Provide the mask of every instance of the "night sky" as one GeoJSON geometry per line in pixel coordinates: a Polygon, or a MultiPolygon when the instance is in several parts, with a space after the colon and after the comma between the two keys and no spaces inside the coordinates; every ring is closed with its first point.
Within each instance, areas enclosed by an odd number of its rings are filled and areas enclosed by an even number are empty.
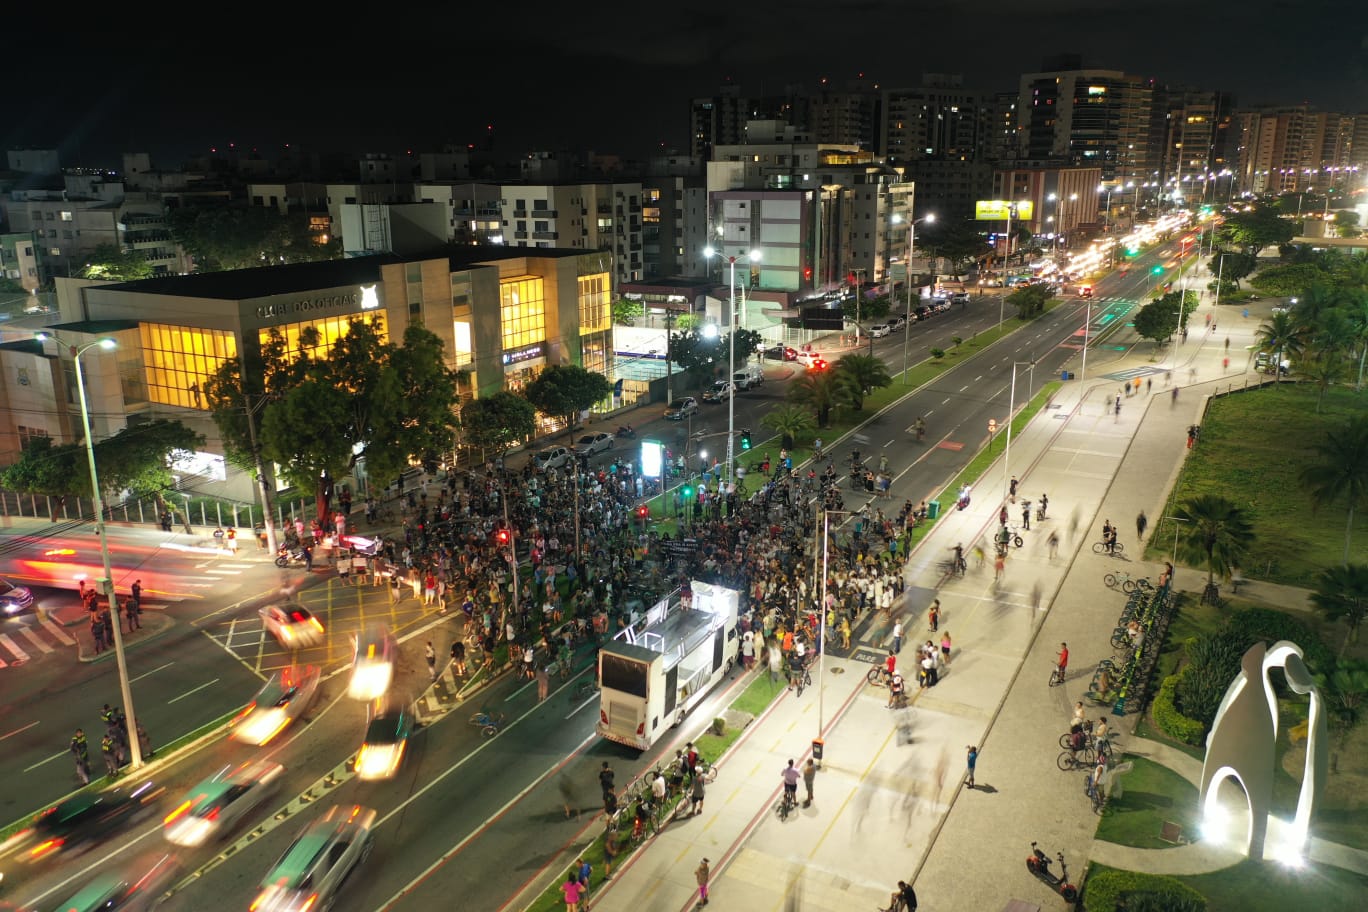
{"type": "Polygon", "coordinates": [[[0,147],[58,147],[66,165],[117,166],[121,150],[151,151],[159,165],[175,168],[186,156],[228,144],[269,154],[284,145],[384,152],[483,142],[491,125],[496,148],[507,155],[538,149],[592,150],[641,156],[663,149],[687,149],[688,101],[730,80],[752,94],[779,92],[790,83],[815,88],[824,77],[837,89],[860,74],[884,87],[920,84],[920,73],[961,73],[967,86],[993,91],[1015,89],[1019,73],[1037,69],[1048,54],[1081,53],[1087,65],[1121,70],[1165,82],[1235,92],[1238,105],[1308,102],[1325,111],[1368,112],[1368,6],[1354,0],[1246,0],[1222,3],[1167,0],[805,0],[666,4],[601,0],[587,4],[516,2],[474,6],[467,3],[309,6],[314,17],[246,5],[188,6],[173,20],[119,6],[92,18],[55,18],[56,7],[32,4],[2,13],[10,102],[0,126],[0,147]],[[120,25],[102,19],[137,14],[138,22],[120,25]],[[399,23],[377,23],[390,9],[399,23]]]}

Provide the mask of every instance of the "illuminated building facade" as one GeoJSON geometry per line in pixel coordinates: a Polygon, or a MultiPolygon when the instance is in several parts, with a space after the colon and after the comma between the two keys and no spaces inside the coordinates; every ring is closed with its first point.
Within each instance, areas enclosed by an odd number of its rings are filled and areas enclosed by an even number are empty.
{"type": "MultiPolygon", "coordinates": [[[[81,280],[58,280],[59,320],[48,327],[66,342],[78,344],[108,335],[119,341],[113,352],[92,351],[82,357],[97,439],[117,433],[123,426],[157,418],[176,418],[207,438],[206,451],[197,462],[215,479],[228,483],[223,495],[252,501],[251,480],[223,461],[223,448],[203,395],[204,383],[227,361],[240,360],[248,372],[259,368],[262,346],[277,338],[287,353],[302,353],[309,328],[318,332],[310,355],[323,355],[360,319],[377,325],[383,335],[398,343],[409,324],[422,324],[443,340],[448,366],[461,372],[461,393],[469,398],[524,386],[546,365],[575,363],[612,377],[611,254],[576,250],[485,247],[410,257],[386,255],[104,284],[81,280]]],[[[67,346],[40,345],[10,332],[0,351],[7,419],[0,420],[0,464],[12,463],[27,438],[46,435],[58,442],[74,441],[75,380],[67,346]]]]}

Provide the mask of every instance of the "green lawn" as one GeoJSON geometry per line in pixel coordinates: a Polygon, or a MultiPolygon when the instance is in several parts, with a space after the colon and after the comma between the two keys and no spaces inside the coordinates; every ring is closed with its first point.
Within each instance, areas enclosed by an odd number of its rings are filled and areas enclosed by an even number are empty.
{"type": "MultiPolygon", "coordinates": [[[[1308,495],[1298,480],[1300,469],[1315,457],[1309,447],[1321,440],[1326,432],[1368,406],[1368,397],[1343,387],[1327,391],[1319,415],[1316,408],[1317,391],[1308,385],[1287,384],[1211,400],[1199,444],[1186,463],[1176,487],[1175,503],[1197,494],[1217,494],[1231,499],[1247,510],[1258,537],[1243,569],[1247,576],[1291,585],[1310,586],[1319,570],[1338,562],[1343,554],[1346,513],[1341,506],[1328,507],[1313,515],[1308,495]]],[[[1173,525],[1157,519],[1145,557],[1161,561],[1172,552],[1173,525]]],[[[1368,541],[1368,511],[1356,512],[1353,540],[1361,550],[1368,541]]]]}
{"type": "Polygon", "coordinates": [[[1147,849],[1168,848],[1172,845],[1158,838],[1164,822],[1179,823],[1186,840],[1196,840],[1199,815],[1197,805],[1198,789],[1177,773],[1155,762],[1140,757],[1125,757],[1134,764],[1134,769],[1123,776],[1123,795],[1111,801],[1097,828],[1096,838],[1123,845],[1147,849]]]}
{"type": "Polygon", "coordinates": [[[1247,861],[1218,872],[1178,879],[1207,896],[1211,912],[1234,910],[1241,912],[1286,912],[1305,909],[1320,912],[1346,912],[1363,909],[1368,902],[1368,878],[1339,868],[1312,864],[1296,870],[1276,863],[1247,861]]]}

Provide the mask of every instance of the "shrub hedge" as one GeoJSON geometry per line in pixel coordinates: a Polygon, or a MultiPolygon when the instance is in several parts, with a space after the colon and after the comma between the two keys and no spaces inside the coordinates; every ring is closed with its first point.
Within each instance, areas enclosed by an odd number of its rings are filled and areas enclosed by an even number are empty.
{"type": "MultiPolygon", "coordinates": [[[[1147,897],[1153,896],[1182,901],[1198,912],[1205,912],[1207,905],[1206,898],[1199,892],[1173,877],[1117,870],[1103,870],[1090,875],[1087,880],[1083,901],[1086,912],[1130,912],[1132,901],[1142,896],[1147,897]]],[[[1146,907],[1142,901],[1141,908],[1155,908],[1154,904],[1146,907]]]]}
{"type": "Polygon", "coordinates": [[[1166,677],[1162,683],[1152,705],[1152,714],[1157,726],[1169,736],[1184,743],[1200,746],[1205,732],[1205,726],[1201,721],[1189,718],[1181,713],[1174,704],[1175,693],[1182,677],[1186,673],[1186,669],[1178,674],[1166,677]]]}
{"type": "Polygon", "coordinates": [[[1317,632],[1304,622],[1281,611],[1260,607],[1247,607],[1234,610],[1225,627],[1239,632],[1245,639],[1244,650],[1261,640],[1271,644],[1280,640],[1288,640],[1302,648],[1308,665],[1314,671],[1328,673],[1334,665],[1334,654],[1322,642],[1317,632]]]}

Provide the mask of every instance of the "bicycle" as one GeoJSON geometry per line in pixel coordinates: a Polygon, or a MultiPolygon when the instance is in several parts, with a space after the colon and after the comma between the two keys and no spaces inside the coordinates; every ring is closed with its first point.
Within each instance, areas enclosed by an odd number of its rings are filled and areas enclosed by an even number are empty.
{"type": "Polygon", "coordinates": [[[801,697],[805,688],[812,686],[812,680],[808,666],[804,665],[800,671],[796,671],[791,674],[791,681],[796,688],[796,696],[801,697]]]}
{"type": "Polygon", "coordinates": [[[701,777],[705,784],[712,784],[717,778],[719,767],[717,763],[710,763],[700,758],[695,775],[701,777]]]}
{"type": "Polygon", "coordinates": [[[1085,793],[1091,801],[1092,809],[1094,813],[1100,816],[1104,814],[1107,801],[1107,797],[1103,789],[1094,782],[1094,773],[1090,772],[1087,777],[1085,785],[1085,793]]]}
{"type": "Polygon", "coordinates": [[[504,713],[492,714],[484,709],[473,714],[469,720],[471,724],[479,728],[486,737],[490,737],[498,733],[504,725],[506,717],[504,713]]]}
{"type": "Polygon", "coordinates": [[[1095,764],[1096,758],[1096,751],[1090,747],[1083,747],[1076,751],[1071,749],[1062,751],[1057,758],[1057,765],[1061,771],[1073,771],[1092,768],[1095,764]]]}
{"type": "Polygon", "coordinates": [[[1128,573],[1121,571],[1104,573],[1103,582],[1110,589],[1119,589],[1128,595],[1135,592],[1139,586],[1139,582],[1128,573]]]}
{"type": "Polygon", "coordinates": [[[941,563],[941,568],[943,573],[950,575],[956,575],[963,577],[967,572],[967,561],[962,557],[957,559],[953,557],[941,563]]]}
{"type": "Polygon", "coordinates": [[[1095,542],[1092,547],[1093,553],[1098,554],[1107,553],[1113,555],[1124,553],[1124,545],[1119,541],[1114,543],[1110,551],[1107,542],[1095,542]]]}
{"type": "Polygon", "coordinates": [[[887,687],[893,675],[888,672],[886,666],[880,665],[870,669],[866,676],[867,682],[873,685],[881,687],[887,687]]]}
{"type": "Polygon", "coordinates": [[[788,816],[796,808],[796,786],[792,791],[785,785],[782,796],[776,808],[776,811],[781,821],[786,821],[788,816]]]}
{"type": "Polygon", "coordinates": [[[1067,671],[1065,667],[1055,666],[1052,670],[1050,675],[1049,682],[1050,687],[1056,686],[1065,683],[1067,671]]]}

